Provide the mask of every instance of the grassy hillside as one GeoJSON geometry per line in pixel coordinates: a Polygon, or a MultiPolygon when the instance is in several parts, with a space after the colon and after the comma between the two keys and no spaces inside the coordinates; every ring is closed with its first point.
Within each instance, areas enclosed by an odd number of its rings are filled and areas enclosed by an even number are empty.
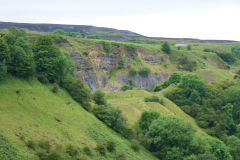
{"type": "Polygon", "coordinates": [[[205,133],[202,129],[198,127],[194,119],[190,116],[185,113],[176,105],[168,99],[164,97],[161,93],[152,93],[142,90],[128,90],[130,91],[121,92],[123,91],[111,93],[113,92],[111,92],[107,94],[108,100],[108,102],[114,106],[118,107],[122,109],[124,114],[128,119],[129,124],[134,124],[139,118],[143,110],[147,110],[150,109],[154,110],[158,112],[162,115],[173,115],[182,118],[191,123],[196,130],[201,133],[205,133]],[[145,103],[144,98],[149,97],[154,95],[160,97],[163,99],[163,104],[162,104],[155,102],[146,102],[145,103]]]}
{"type": "Polygon", "coordinates": [[[15,145],[19,149],[22,154],[31,156],[33,152],[26,147],[24,141],[32,140],[36,141],[44,139],[49,141],[55,147],[59,145],[65,146],[69,144],[72,144],[81,148],[85,146],[89,146],[93,152],[92,156],[84,155],[89,159],[109,159],[113,158],[118,154],[124,153],[127,159],[135,160],[146,159],[155,159],[149,152],[142,148],[139,152],[133,151],[130,147],[130,142],[114,132],[93,116],[93,115],[86,111],[67,94],[64,90],[60,89],[58,93],[56,94],[51,91],[52,86],[46,86],[33,79],[27,81],[14,78],[15,77],[9,77],[0,83],[0,133],[7,137],[11,143],[15,145]],[[109,153],[105,156],[99,155],[94,149],[97,143],[103,143],[111,139],[116,143],[116,153],[109,153]],[[59,123],[56,119],[60,120],[59,123]]]}

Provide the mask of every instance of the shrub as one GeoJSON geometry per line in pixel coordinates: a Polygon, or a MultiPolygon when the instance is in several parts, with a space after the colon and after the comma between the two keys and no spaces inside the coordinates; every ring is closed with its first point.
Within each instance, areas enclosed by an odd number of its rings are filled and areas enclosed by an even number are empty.
{"type": "Polygon", "coordinates": [[[198,155],[198,160],[217,160],[217,158],[212,154],[202,154],[198,155]]]}
{"type": "Polygon", "coordinates": [[[109,42],[103,41],[103,46],[104,50],[106,53],[110,53],[112,50],[112,44],[109,42]]]}
{"type": "Polygon", "coordinates": [[[128,79],[129,85],[132,86],[135,84],[133,79],[128,79]]]}
{"type": "Polygon", "coordinates": [[[48,153],[50,151],[52,146],[51,145],[49,142],[50,141],[44,140],[40,140],[38,144],[39,147],[47,151],[48,153]]]}
{"type": "Polygon", "coordinates": [[[92,152],[91,149],[87,146],[86,145],[83,149],[83,150],[85,153],[86,154],[90,156],[91,154],[92,156],[92,152]]]}
{"type": "Polygon", "coordinates": [[[105,155],[106,153],[106,147],[102,144],[97,144],[96,149],[95,147],[96,151],[98,151],[101,155],[105,155]]]}
{"type": "Polygon", "coordinates": [[[154,120],[157,120],[160,115],[158,112],[151,110],[145,110],[147,111],[143,111],[138,121],[139,128],[140,128],[144,135],[147,131],[148,131],[151,124],[154,120]]]}
{"type": "Polygon", "coordinates": [[[100,39],[100,36],[98,35],[89,35],[88,34],[87,39],[100,39]]]}
{"type": "Polygon", "coordinates": [[[52,91],[53,93],[57,93],[59,88],[57,84],[55,82],[53,85],[52,91]]]}
{"type": "Polygon", "coordinates": [[[240,46],[236,46],[232,48],[232,53],[238,57],[239,59],[240,57],[240,46]]]}
{"type": "Polygon", "coordinates": [[[172,53],[171,52],[171,50],[170,46],[168,42],[164,42],[162,45],[162,51],[168,54],[172,53]]]}
{"type": "Polygon", "coordinates": [[[124,153],[121,153],[116,156],[116,160],[126,160],[126,157],[124,153]]]}
{"type": "Polygon", "coordinates": [[[113,140],[111,140],[107,142],[106,146],[108,151],[111,152],[115,151],[116,144],[115,143],[113,140]]]}
{"type": "Polygon", "coordinates": [[[162,104],[163,104],[163,100],[156,96],[150,96],[152,97],[147,97],[143,100],[146,102],[156,102],[162,104]]]}
{"type": "Polygon", "coordinates": [[[118,61],[118,69],[123,69],[124,65],[124,58],[121,56],[118,61]]]}
{"type": "Polygon", "coordinates": [[[101,105],[106,105],[107,102],[106,101],[105,94],[102,90],[98,89],[95,91],[94,91],[93,95],[93,99],[96,104],[101,105]]]}
{"type": "Polygon", "coordinates": [[[234,55],[235,54],[229,53],[217,53],[218,56],[224,61],[230,64],[232,64],[236,61],[234,55]]]}
{"type": "Polygon", "coordinates": [[[124,85],[122,86],[121,86],[120,90],[123,91],[132,90],[133,87],[132,86],[124,85]]]}
{"type": "Polygon", "coordinates": [[[151,71],[150,68],[146,67],[142,67],[139,72],[138,72],[140,76],[145,77],[147,77],[151,71]]]}
{"type": "Polygon", "coordinates": [[[91,92],[90,90],[84,83],[81,79],[77,79],[72,77],[66,77],[62,82],[63,89],[64,87],[72,97],[75,100],[79,103],[81,104],[85,104],[90,102],[92,98],[91,92]]]}
{"type": "Polygon", "coordinates": [[[29,140],[26,142],[26,146],[31,149],[34,150],[35,150],[37,145],[33,140],[29,140]]]}
{"type": "Polygon", "coordinates": [[[132,75],[130,76],[135,77],[137,73],[137,70],[135,68],[131,67],[129,71],[129,75],[132,75]]]}
{"type": "Polygon", "coordinates": [[[123,131],[126,125],[126,119],[123,115],[121,110],[118,108],[117,108],[110,106],[96,106],[92,111],[97,118],[102,121],[109,127],[113,129],[115,131],[123,135],[124,137],[123,131]]]}
{"type": "Polygon", "coordinates": [[[187,48],[187,50],[192,50],[192,49],[191,45],[188,45],[187,48]]]}
{"type": "Polygon", "coordinates": [[[138,141],[136,140],[131,140],[131,147],[134,151],[138,152],[140,149],[140,145],[138,141]]]}
{"type": "Polygon", "coordinates": [[[167,83],[168,86],[174,83],[176,84],[180,82],[183,75],[183,73],[181,72],[175,72],[172,74],[171,75],[168,80],[167,83]]]}
{"type": "Polygon", "coordinates": [[[66,149],[66,153],[70,156],[73,157],[75,157],[79,155],[79,149],[72,145],[67,145],[66,149]]]}
{"type": "Polygon", "coordinates": [[[186,70],[191,72],[195,70],[197,66],[197,63],[195,61],[191,61],[186,57],[185,56],[178,59],[178,68],[181,69],[186,70]]]}

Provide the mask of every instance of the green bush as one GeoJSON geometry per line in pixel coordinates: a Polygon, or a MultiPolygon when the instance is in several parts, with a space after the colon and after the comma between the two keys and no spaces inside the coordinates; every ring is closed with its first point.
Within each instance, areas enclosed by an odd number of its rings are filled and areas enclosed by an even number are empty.
{"type": "Polygon", "coordinates": [[[57,84],[55,82],[53,85],[52,91],[53,93],[57,93],[59,88],[57,84]]]}
{"type": "Polygon", "coordinates": [[[147,67],[142,67],[139,72],[138,72],[140,76],[145,77],[147,77],[151,71],[151,69],[147,67]]]}
{"type": "Polygon", "coordinates": [[[90,89],[87,87],[81,79],[77,79],[72,77],[66,77],[62,82],[62,87],[65,88],[72,97],[75,100],[79,103],[83,105],[89,103],[91,101],[92,97],[90,89]]]}
{"type": "Polygon", "coordinates": [[[124,85],[122,86],[121,86],[120,90],[123,91],[132,90],[133,87],[132,86],[124,85]]]}
{"type": "Polygon", "coordinates": [[[98,89],[95,91],[94,91],[93,95],[93,99],[96,104],[101,105],[106,105],[107,104],[105,94],[102,90],[98,89]]]}
{"type": "Polygon", "coordinates": [[[124,65],[124,58],[121,56],[118,60],[118,69],[123,69],[124,65]]]}
{"type": "Polygon", "coordinates": [[[106,147],[102,144],[97,144],[96,149],[95,147],[96,151],[98,151],[101,155],[105,155],[106,153],[106,147]]]}
{"type": "Polygon", "coordinates": [[[233,64],[236,60],[234,56],[234,54],[230,53],[217,53],[218,56],[224,61],[230,64],[233,64]]]}
{"type": "Polygon", "coordinates": [[[171,74],[167,82],[167,84],[168,86],[174,83],[176,84],[180,82],[182,78],[183,74],[182,72],[175,72],[171,74]]]}
{"type": "Polygon", "coordinates": [[[123,135],[124,137],[123,131],[126,127],[126,119],[123,115],[121,110],[118,108],[117,108],[110,106],[96,106],[92,111],[97,118],[102,121],[109,127],[113,129],[115,131],[123,135]]]}
{"type": "Polygon", "coordinates": [[[89,35],[88,34],[87,39],[101,39],[99,35],[89,35]]]}
{"type": "Polygon", "coordinates": [[[146,131],[147,133],[151,124],[154,120],[157,120],[160,115],[158,112],[151,110],[147,110],[143,111],[138,121],[139,128],[140,128],[143,134],[146,134],[146,131]]]}
{"type": "Polygon", "coordinates": [[[104,41],[103,42],[103,46],[104,50],[106,53],[110,53],[112,50],[112,44],[110,42],[104,41]]]}
{"type": "Polygon", "coordinates": [[[146,102],[156,102],[162,104],[163,104],[163,99],[158,98],[160,97],[154,96],[150,96],[152,97],[147,97],[143,100],[146,102]]]}
{"type": "Polygon", "coordinates": [[[107,142],[106,147],[109,152],[114,152],[115,150],[116,145],[114,141],[112,140],[111,140],[107,142]]]}
{"type": "Polygon", "coordinates": [[[132,79],[128,79],[129,85],[132,86],[135,84],[134,80],[132,79]]]}
{"type": "Polygon", "coordinates": [[[70,144],[71,145],[67,145],[66,149],[66,153],[70,156],[73,157],[77,157],[79,154],[79,149],[76,147],[70,144]]]}
{"type": "Polygon", "coordinates": [[[121,153],[116,156],[116,160],[126,160],[126,157],[124,153],[121,153]]]}
{"type": "Polygon", "coordinates": [[[188,45],[187,48],[187,50],[192,50],[192,49],[191,45],[188,45]]]}
{"type": "Polygon", "coordinates": [[[135,77],[137,73],[137,72],[136,68],[131,67],[129,71],[129,75],[132,75],[130,76],[135,77]]]}
{"type": "Polygon", "coordinates": [[[92,153],[91,149],[87,146],[86,145],[83,149],[84,153],[90,156],[92,155],[92,153]]]}
{"type": "Polygon", "coordinates": [[[32,140],[28,140],[26,143],[26,146],[31,149],[34,150],[35,150],[37,146],[36,142],[32,140]]]}
{"type": "Polygon", "coordinates": [[[136,152],[138,152],[140,149],[140,145],[138,141],[134,139],[135,140],[131,140],[131,148],[136,152]]]}
{"type": "Polygon", "coordinates": [[[38,142],[38,146],[43,149],[47,151],[47,152],[51,152],[50,151],[52,147],[50,143],[48,142],[50,141],[45,140],[41,140],[38,142]]]}
{"type": "Polygon", "coordinates": [[[162,51],[168,54],[172,53],[171,52],[171,50],[170,46],[168,42],[164,42],[162,45],[162,51]]]}

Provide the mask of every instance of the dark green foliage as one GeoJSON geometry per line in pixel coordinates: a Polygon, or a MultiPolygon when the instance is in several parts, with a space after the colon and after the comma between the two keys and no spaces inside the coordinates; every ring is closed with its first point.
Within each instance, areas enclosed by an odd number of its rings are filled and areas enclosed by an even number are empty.
{"type": "Polygon", "coordinates": [[[75,100],[79,103],[83,105],[85,105],[90,102],[92,97],[90,89],[87,87],[81,79],[77,79],[72,77],[66,77],[62,82],[63,89],[64,87],[72,97],[75,100]]]}
{"type": "Polygon", "coordinates": [[[231,136],[227,138],[227,142],[226,143],[229,151],[233,159],[234,160],[239,160],[240,158],[240,139],[234,136],[231,136]]]}
{"type": "Polygon", "coordinates": [[[91,149],[87,146],[86,145],[83,149],[84,153],[90,156],[92,155],[92,153],[91,149]]]}
{"type": "Polygon", "coordinates": [[[240,137],[240,124],[236,125],[236,135],[239,139],[240,137]]]}
{"type": "Polygon", "coordinates": [[[116,156],[116,160],[126,160],[126,157],[124,153],[121,153],[116,156]]]}
{"type": "Polygon", "coordinates": [[[143,111],[139,119],[138,123],[139,127],[143,133],[144,134],[146,134],[148,131],[151,124],[154,120],[157,120],[160,115],[158,112],[151,110],[146,110],[144,111],[143,111]]]}
{"type": "Polygon", "coordinates": [[[230,64],[232,64],[236,61],[234,55],[235,54],[229,53],[217,53],[218,56],[224,61],[230,64]]]}
{"type": "Polygon", "coordinates": [[[136,68],[131,67],[129,70],[129,75],[132,75],[130,76],[135,77],[137,73],[137,72],[136,68]]]}
{"type": "Polygon", "coordinates": [[[97,151],[102,155],[105,155],[106,153],[106,147],[102,144],[97,144],[97,145],[95,149],[97,151]]]}
{"type": "Polygon", "coordinates": [[[131,148],[136,152],[138,152],[140,149],[140,145],[138,141],[134,139],[132,140],[131,141],[131,148]]]}
{"type": "Polygon", "coordinates": [[[60,29],[57,29],[55,30],[51,33],[58,35],[65,35],[65,34],[64,30],[60,29]]]}
{"type": "Polygon", "coordinates": [[[170,85],[174,83],[176,84],[180,82],[182,78],[183,74],[182,72],[175,72],[173,73],[172,73],[167,82],[167,85],[170,85]]]}
{"type": "Polygon", "coordinates": [[[104,41],[103,42],[103,48],[106,53],[110,53],[112,50],[112,44],[110,42],[104,41]]]}
{"type": "Polygon", "coordinates": [[[178,68],[183,70],[190,71],[191,72],[195,70],[197,66],[197,63],[195,61],[191,61],[185,56],[184,56],[178,59],[178,68]]]}
{"type": "Polygon", "coordinates": [[[121,56],[118,60],[118,69],[123,69],[124,65],[124,58],[121,56]]]}
{"type": "Polygon", "coordinates": [[[26,146],[31,149],[34,150],[35,150],[37,146],[36,142],[32,140],[28,140],[26,143],[26,146]]]}
{"type": "Polygon", "coordinates": [[[222,117],[224,120],[226,124],[226,128],[232,133],[236,130],[236,127],[234,122],[232,112],[233,114],[233,105],[228,103],[228,104],[224,106],[221,108],[222,112],[222,117]]]}
{"type": "Polygon", "coordinates": [[[120,90],[123,91],[132,90],[133,87],[132,86],[124,85],[122,86],[121,86],[120,90]]]}
{"type": "Polygon", "coordinates": [[[150,73],[151,72],[150,68],[146,67],[142,67],[139,72],[138,72],[140,76],[145,77],[147,77],[150,73]]]}
{"type": "Polygon", "coordinates": [[[163,104],[163,100],[156,96],[150,96],[152,97],[147,97],[143,100],[146,102],[156,102],[162,104],[163,104]]]}
{"type": "MultiPolygon", "coordinates": [[[[25,49],[23,48],[18,45],[15,45],[10,47],[10,56],[8,66],[8,72],[9,72],[14,75],[18,77],[25,78],[33,75],[35,70],[35,65],[32,52],[27,49],[23,50],[25,49]]],[[[22,43],[24,43],[23,41],[22,43]]]]}
{"type": "Polygon", "coordinates": [[[23,160],[26,159],[19,154],[17,149],[11,144],[10,143],[4,136],[0,134],[0,159],[3,160],[23,160]]]}
{"type": "Polygon", "coordinates": [[[48,142],[50,141],[44,140],[40,140],[38,144],[38,146],[48,152],[50,152],[50,151],[52,147],[50,143],[48,142]]]}
{"type": "Polygon", "coordinates": [[[171,50],[170,46],[168,42],[164,42],[162,45],[162,51],[168,54],[172,53],[171,52],[171,50]]]}
{"type": "Polygon", "coordinates": [[[198,159],[196,160],[217,160],[217,158],[212,154],[208,154],[210,153],[206,154],[202,154],[198,155],[198,159]]]}
{"type": "Polygon", "coordinates": [[[59,88],[57,84],[55,82],[53,85],[52,91],[53,93],[57,93],[59,88]]]}
{"type": "Polygon", "coordinates": [[[114,152],[116,147],[116,145],[114,141],[113,140],[109,140],[106,145],[107,150],[110,152],[114,152]]]}
{"type": "Polygon", "coordinates": [[[152,91],[157,92],[161,91],[163,89],[168,87],[169,85],[168,84],[168,80],[166,81],[164,81],[159,84],[155,84],[153,88],[152,87],[152,91]]]}
{"type": "Polygon", "coordinates": [[[100,36],[98,35],[88,35],[87,38],[90,39],[100,39],[100,36]]]}
{"type": "Polygon", "coordinates": [[[227,149],[227,148],[223,142],[217,139],[213,138],[209,138],[211,137],[207,138],[207,141],[210,147],[209,153],[213,154],[217,159],[218,160],[232,160],[231,156],[227,149]]]}
{"type": "Polygon", "coordinates": [[[65,31],[61,29],[57,29],[53,31],[52,34],[56,35],[60,35],[72,37],[78,38],[82,38],[84,36],[80,33],[76,32],[63,32],[65,31]]]}
{"type": "Polygon", "coordinates": [[[194,134],[194,130],[190,123],[188,123],[183,120],[182,119],[171,116],[160,116],[157,121],[153,121],[151,125],[147,134],[151,139],[152,137],[152,150],[160,153],[159,158],[163,159],[171,155],[169,155],[172,150],[173,147],[180,150],[178,153],[182,153],[180,151],[188,148],[193,138],[194,134]]]}
{"type": "Polygon", "coordinates": [[[76,147],[72,145],[67,145],[66,149],[66,153],[70,156],[73,157],[77,157],[79,154],[79,149],[76,147]]]}
{"type": "Polygon", "coordinates": [[[192,49],[191,45],[188,45],[187,48],[187,50],[192,50],[192,49]]]}
{"type": "Polygon", "coordinates": [[[216,52],[214,50],[207,48],[206,48],[202,51],[207,52],[216,52]]]}
{"type": "Polygon", "coordinates": [[[105,94],[102,90],[98,89],[95,91],[94,91],[93,95],[93,99],[96,104],[101,105],[106,105],[107,104],[105,94]]]}
{"type": "Polygon", "coordinates": [[[166,159],[169,160],[183,160],[184,155],[184,151],[177,147],[172,147],[171,149],[170,147],[166,154],[166,159]]]}
{"type": "Polygon", "coordinates": [[[239,59],[240,57],[240,46],[234,46],[236,47],[232,47],[232,53],[238,57],[239,59]]]}
{"type": "Polygon", "coordinates": [[[132,79],[128,79],[129,85],[132,86],[135,84],[134,80],[132,79]]]}
{"type": "Polygon", "coordinates": [[[54,43],[51,37],[46,35],[42,35],[37,38],[33,45],[34,58],[36,63],[36,68],[37,74],[43,76],[47,78],[49,82],[58,82],[64,78],[69,71],[70,69],[70,64],[68,60],[54,43]]]}
{"type": "Polygon", "coordinates": [[[8,61],[9,57],[9,50],[8,46],[6,42],[3,38],[0,37],[0,80],[4,79],[5,75],[6,77],[7,71],[7,67],[6,62],[8,61]]]}
{"type": "Polygon", "coordinates": [[[115,131],[123,135],[124,137],[124,131],[126,127],[126,119],[123,115],[121,110],[118,108],[117,108],[110,106],[96,106],[93,110],[94,115],[100,120],[104,122],[107,126],[111,128],[115,131]]]}

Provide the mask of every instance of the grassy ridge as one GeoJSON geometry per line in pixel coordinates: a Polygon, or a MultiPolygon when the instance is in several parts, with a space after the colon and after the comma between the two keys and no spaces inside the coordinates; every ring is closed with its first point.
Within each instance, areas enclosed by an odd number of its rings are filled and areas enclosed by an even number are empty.
{"type": "Polygon", "coordinates": [[[33,155],[24,144],[23,139],[26,141],[31,139],[36,140],[46,139],[50,141],[53,146],[57,144],[65,145],[70,144],[82,147],[85,146],[89,146],[93,151],[93,156],[87,159],[109,159],[119,153],[125,153],[126,158],[131,160],[146,159],[155,159],[149,152],[142,148],[138,153],[134,152],[130,147],[130,142],[108,128],[91,114],[86,111],[69,96],[65,91],[60,89],[58,93],[56,94],[51,91],[51,86],[46,86],[33,79],[28,81],[17,79],[13,77],[10,77],[0,83],[0,133],[7,137],[11,143],[13,143],[20,151],[26,155],[33,155]],[[111,139],[117,143],[116,149],[117,153],[109,153],[105,156],[100,156],[94,149],[97,143],[105,142],[109,139],[111,139]],[[56,118],[62,121],[57,123],[56,118]]]}

